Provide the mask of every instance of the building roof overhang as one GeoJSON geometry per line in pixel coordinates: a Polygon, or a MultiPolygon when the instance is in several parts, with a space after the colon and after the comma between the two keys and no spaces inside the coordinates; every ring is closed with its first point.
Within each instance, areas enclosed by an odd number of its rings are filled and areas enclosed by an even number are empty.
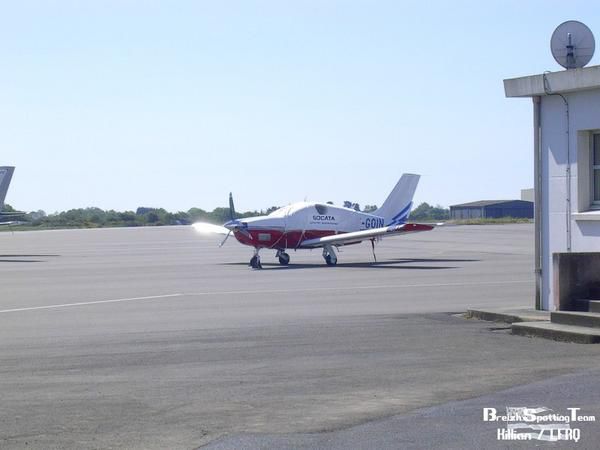
{"type": "Polygon", "coordinates": [[[549,93],[566,93],[596,89],[600,89],[600,66],[593,66],[584,68],[564,70],[557,72],[548,72],[544,74],[535,75],[504,80],[505,97],[530,97],[547,95],[549,93]],[[546,79],[544,84],[544,76],[546,79]]]}

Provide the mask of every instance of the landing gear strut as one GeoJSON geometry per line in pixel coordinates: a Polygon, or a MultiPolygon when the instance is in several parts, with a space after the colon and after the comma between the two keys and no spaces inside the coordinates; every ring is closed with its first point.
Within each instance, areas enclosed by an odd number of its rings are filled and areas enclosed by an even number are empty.
{"type": "Polygon", "coordinates": [[[276,254],[276,256],[278,259],[280,264],[285,266],[289,264],[290,258],[289,254],[281,250],[278,250],[276,254]]]}
{"type": "Polygon", "coordinates": [[[335,266],[337,263],[337,257],[334,250],[332,246],[328,245],[326,245],[323,249],[323,256],[327,265],[330,266],[335,266]]]}
{"type": "Polygon", "coordinates": [[[260,260],[259,252],[260,248],[255,248],[255,252],[253,256],[250,261],[249,266],[253,268],[254,269],[262,269],[262,266],[260,260]]]}

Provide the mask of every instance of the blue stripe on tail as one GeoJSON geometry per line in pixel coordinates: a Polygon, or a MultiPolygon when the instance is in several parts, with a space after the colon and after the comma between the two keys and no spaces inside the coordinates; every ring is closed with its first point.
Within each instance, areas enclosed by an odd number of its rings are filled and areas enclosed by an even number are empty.
{"type": "Polygon", "coordinates": [[[413,203],[412,204],[412,201],[396,215],[392,218],[390,222],[387,226],[398,225],[405,223],[408,218],[410,211],[411,208],[413,203]]]}

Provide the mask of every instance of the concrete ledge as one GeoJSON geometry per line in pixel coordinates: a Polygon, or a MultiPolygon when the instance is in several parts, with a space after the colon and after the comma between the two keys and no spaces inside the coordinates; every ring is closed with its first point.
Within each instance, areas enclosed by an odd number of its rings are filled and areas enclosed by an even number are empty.
{"type": "Polygon", "coordinates": [[[600,87],[600,66],[591,66],[589,67],[566,70],[504,80],[505,97],[527,97],[547,95],[544,83],[544,74],[545,76],[548,90],[553,93],[565,93],[585,90],[596,89],[600,87]]]}
{"type": "Polygon", "coordinates": [[[528,308],[498,309],[470,309],[465,313],[465,317],[470,319],[473,318],[487,321],[507,323],[511,324],[517,322],[525,322],[548,321],[550,320],[550,313],[546,311],[541,311],[528,308]]]}
{"type": "Polygon", "coordinates": [[[551,312],[551,321],[552,323],[582,327],[596,328],[600,328],[600,314],[592,312],[583,312],[561,311],[551,312]]]}
{"type": "Polygon", "coordinates": [[[600,343],[600,330],[598,329],[559,324],[547,322],[524,322],[520,323],[516,323],[512,325],[512,334],[516,335],[532,337],[539,337],[558,341],[588,344],[600,343]]]}
{"type": "Polygon", "coordinates": [[[572,218],[577,221],[600,221],[600,211],[588,211],[586,212],[576,213],[572,213],[572,218]]]}

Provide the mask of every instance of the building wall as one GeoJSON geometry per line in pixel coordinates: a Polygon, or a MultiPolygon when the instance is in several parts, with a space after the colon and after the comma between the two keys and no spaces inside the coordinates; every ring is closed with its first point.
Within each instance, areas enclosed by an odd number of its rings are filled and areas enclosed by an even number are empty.
{"type": "Polygon", "coordinates": [[[484,206],[450,206],[450,218],[456,220],[511,217],[518,218],[533,218],[533,203],[520,201],[514,201],[495,204],[484,206]]]}
{"type": "Polygon", "coordinates": [[[521,200],[527,201],[534,202],[535,196],[535,192],[534,188],[529,188],[531,189],[522,189],[521,192],[521,200]]]}
{"type": "Polygon", "coordinates": [[[485,206],[485,218],[501,218],[505,217],[522,218],[533,218],[533,203],[522,201],[516,201],[512,202],[507,202],[494,205],[485,206]]]}
{"type": "Polygon", "coordinates": [[[567,118],[565,104],[559,96],[543,96],[541,104],[542,150],[542,301],[544,310],[553,310],[557,308],[554,301],[552,254],[556,252],[566,252],[568,248],[567,221],[567,159],[571,160],[571,202],[570,206],[571,216],[571,251],[576,252],[585,252],[600,251],[600,211],[595,220],[590,220],[589,214],[584,221],[582,213],[589,209],[589,177],[587,159],[589,158],[588,139],[590,131],[600,130],[600,89],[596,89],[568,94],[564,94],[569,104],[569,114],[570,118],[569,131],[570,157],[567,156],[567,118]]]}
{"type": "Polygon", "coordinates": [[[458,220],[478,219],[483,217],[483,207],[451,207],[450,215],[451,219],[458,220]]]}

